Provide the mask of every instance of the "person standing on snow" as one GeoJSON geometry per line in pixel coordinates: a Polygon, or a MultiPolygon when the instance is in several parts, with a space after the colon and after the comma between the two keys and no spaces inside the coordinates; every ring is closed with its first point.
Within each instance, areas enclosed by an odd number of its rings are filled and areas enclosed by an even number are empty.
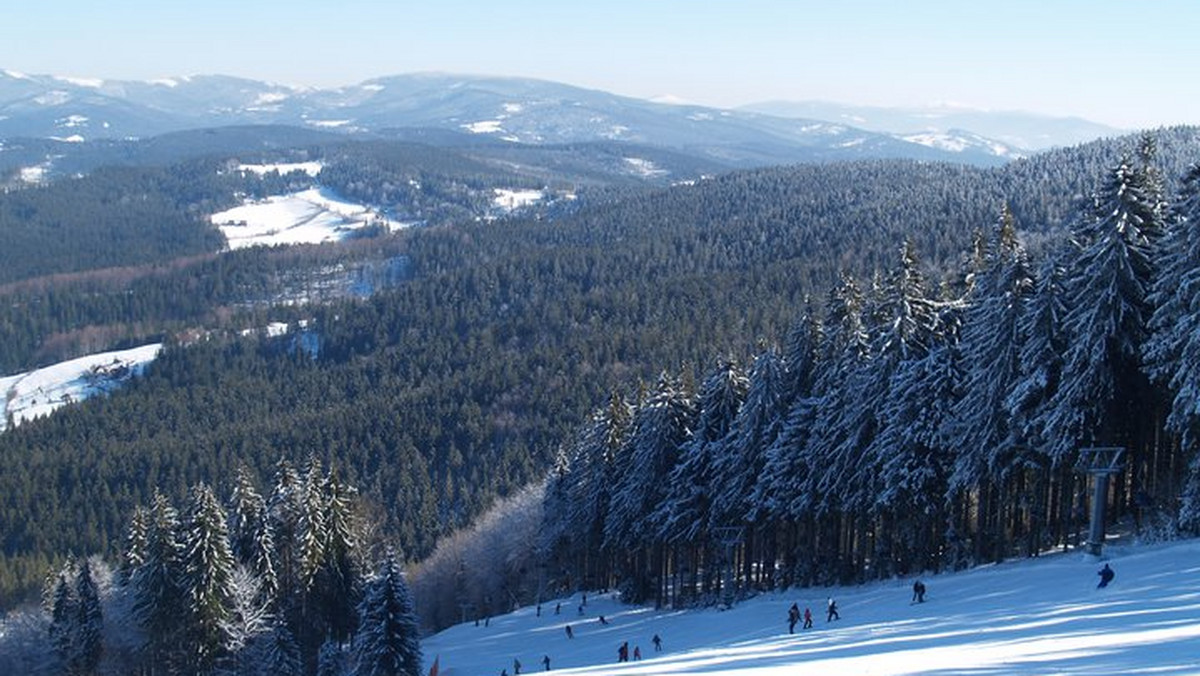
{"type": "Polygon", "coordinates": [[[662,640],[660,636],[656,632],[652,639],[656,652],[662,652],[662,640]]]}
{"type": "Polygon", "coordinates": [[[806,607],[804,614],[804,622],[803,629],[808,629],[813,627],[812,616],[810,608],[806,607]]]}
{"type": "Polygon", "coordinates": [[[827,622],[840,619],[840,616],[838,612],[836,602],[831,596],[828,600],[827,613],[827,622]]]}
{"type": "Polygon", "coordinates": [[[1115,576],[1115,572],[1110,567],[1107,562],[1102,569],[1097,573],[1100,577],[1100,582],[1097,588],[1106,588],[1115,576]]]}
{"type": "Polygon", "coordinates": [[[797,605],[794,602],[788,611],[788,620],[789,634],[794,634],[794,628],[800,618],[800,612],[797,605]]]}

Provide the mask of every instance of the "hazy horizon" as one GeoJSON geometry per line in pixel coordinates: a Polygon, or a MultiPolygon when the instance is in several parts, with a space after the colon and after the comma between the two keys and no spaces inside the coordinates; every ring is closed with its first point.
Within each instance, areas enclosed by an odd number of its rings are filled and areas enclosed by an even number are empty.
{"type": "Polygon", "coordinates": [[[990,5],[942,0],[903,4],[874,0],[853,0],[839,4],[753,0],[738,3],[616,0],[602,5],[566,6],[542,0],[479,3],[463,0],[410,6],[353,0],[337,3],[266,0],[250,3],[215,0],[191,7],[132,0],[100,5],[74,0],[62,0],[50,8],[32,4],[9,8],[0,29],[0,68],[22,73],[106,80],[149,80],[215,73],[301,87],[340,87],[391,75],[428,72],[535,78],[650,100],[674,99],[727,109],[767,101],[825,101],[856,105],[917,108],[938,104],[992,111],[1022,111],[1058,117],[1078,117],[1124,129],[1200,123],[1200,90],[1187,85],[1200,50],[1191,28],[1200,24],[1200,3],[1178,0],[1136,4],[1112,0],[1012,1],[990,5]]]}

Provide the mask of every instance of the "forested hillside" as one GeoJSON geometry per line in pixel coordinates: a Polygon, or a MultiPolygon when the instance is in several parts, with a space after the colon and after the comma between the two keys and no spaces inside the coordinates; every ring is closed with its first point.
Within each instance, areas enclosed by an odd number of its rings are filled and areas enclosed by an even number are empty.
{"type": "MultiPolygon", "coordinates": [[[[456,223],[401,235],[395,254],[407,257],[412,280],[362,301],[338,301],[303,312],[318,350],[299,349],[296,333],[272,340],[217,333],[197,343],[194,335],[178,335],[144,379],[114,397],[93,401],[0,435],[1,530],[5,533],[2,579],[7,601],[29,592],[51,561],[71,552],[114,551],[129,512],[158,489],[178,499],[189,485],[230,475],[241,462],[262,480],[281,456],[298,462],[310,455],[341,468],[409,559],[428,555],[439,536],[467,523],[494,499],[540,479],[579,420],[613,392],[630,393],[664,368],[697,381],[721,355],[740,360],[785,335],[813,299],[819,299],[846,274],[864,280],[896,268],[896,253],[907,240],[921,257],[930,288],[953,299],[977,232],[988,230],[1007,201],[1023,234],[1035,241],[1067,221],[1122,151],[1134,152],[1135,142],[1127,139],[987,171],[948,165],[882,162],[806,166],[732,174],[595,206],[553,219],[456,223]]],[[[1196,153],[1195,130],[1181,129],[1159,135],[1164,177],[1196,153]]]]}

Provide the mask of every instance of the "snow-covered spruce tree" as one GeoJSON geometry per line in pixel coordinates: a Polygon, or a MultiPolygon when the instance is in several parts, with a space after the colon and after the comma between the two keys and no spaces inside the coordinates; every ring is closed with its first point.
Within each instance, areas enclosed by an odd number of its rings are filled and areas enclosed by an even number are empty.
{"type": "MultiPolygon", "coordinates": [[[[946,436],[956,440],[958,451],[948,497],[954,508],[954,531],[975,533],[976,555],[988,559],[1007,555],[1009,536],[1024,531],[1026,551],[1038,551],[1042,545],[1047,469],[1044,456],[1014,424],[1009,399],[1022,377],[1022,350],[1026,348],[1025,317],[1035,290],[1035,281],[1024,251],[1016,235],[1015,222],[1006,207],[988,240],[979,268],[975,274],[964,322],[960,347],[966,368],[963,394],[947,424],[946,436]],[[1010,500],[1006,497],[1014,491],[1030,497],[1024,500],[1010,500]],[[965,523],[968,514],[974,512],[974,523],[965,523]],[[1019,507],[1019,514],[1008,513],[1019,507]],[[1018,524],[1014,529],[1004,524],[1018,524]]],[[[1028,365],[1034,368],[1050,368],[1061,356],[1047,355],[1050,360],[1028,365]]]]}
{"type": "Polygon", "coordinates": [[[147,547],[147,533],[150,517],[149,512],[143,507],[139,505],[133,511],[126,533],[124,544],[121,555],[119,572],[123,580],[128,581],[134,571],[145,562],[147,547]]]}
{"type": "Polygon", "coordinates": [[[1147,183],[1146,172],[1126,159],[1110,170],[1094,198],[1092,208],[1078,218],[1072,228],[1072,236],[1079,249],[1070,264],[1066,295],[1067,315],[1064,323],[1070,340],[1059,385],[1043,414],[1047,452],[1054,464],[1070,464],[1081,445],[1126,446],[1135,483],[1141,480],[1141,454],[1151,431],[1155,397],[1140,364],[1151,309],[1147,299],[1154,270],[1152,254],[1163,231],[1159,207],[1147,183]]]}
{"type": "MultiPolygon", "coordinates": [[[[792,507],[794,513],[828,516],[841,513],[843,504],[842,496],[832,489],[841,482],[841,474],[854,468],[838,465],[836,451],[842,444],[849,429],[848,422],[861,402],[847,384],[870,358],[870,341],[863,315],[863,296],[855,280],[844,275],[838,286],[833,289],[826,304],[823,333],[826,337],[821,364],[814,383],[814,409],[816,413],[804,452],[810,459],[810,466],[815,470],[807,476],[798,497],[799,502],[792,507]]],[[[836,538],[826,538],[824,542],[828,543],[836,538]]],[[[838,552],[827,552],[832,557],[838,552]]]]}
{"type": "Polygon", "coordinates": [[[564,569],[570,563],[574,537],[569,520],[569,514],[572,497],[571,493],[574,481],[571,472],[570,458],[566,447],[560,446],[556,453],[554,463],[545,480],[545,488],[543,497],[542,520],[536,545],[539,555],[546,565],[557,571],[564,569]]]}
{"type": "Polygon", "coordinates": [[[237,673],[248,673],[258,666],[262,654],[254,649],[273,629],[274,618],[269,609],[270,597],[263,593],[261,579],[246,566],[240,563],[234,566],[231,580],[232,596],[229,617],[225,624],[229,642],[227,646],[237,673]]]}
{"type": "Polygon", "coordinates": [[[1021,319],[1034,288],[1034,280],[1023,249],[1017,238],[1014,218],[1006,206],[986,246],[982,267],[976,272],[963,323],[960,346],[963,361],[967,366],[963,394],[947,424],[947,434],[957,439],[959,450],[954,470],[953,487],[959,490],[974,489],[1010,471],[1018,440],[1010,431],[1010,415],[1006,400],[1020,372],[1020,352],[1023,342],[1021,319]]]}
{"type": "MultiPolygon", "coordinates": [[[[846,468],[836,466],[834,451],[841,443],[846,430],[842,423],[859,403],[846,383],[870,358],[869,338],[863,319],[863,295],[854,279],[844,274],[838,285],[830,290],[823,319],[821,355],[815,375],[811,402],[805,406],[812,416],[806,419],[793,419],[794,410],[789,412],[789,424],[803,425],[807,432],[803,447],[797,446],[796,451],[808,473],[799,473],[794,480],[799,489],[794,495],[789,510],[794,519],[807,521],[809,526],[797,546],[803,549],[795,575],[806,583],[827,584],[844,577],[848,566],[841,546],[852,525],[852,520],[844,517],[840,495],[826,490],[846,468]]],[[[797,444],[802,435],[796,433],[797,444]]]]}
{"type": "Polygon", "coordinates": [[[1200,267],[1197,263],[1200,259],[1200,165],[1193,165],[1187,174],[1171,214],[1168,230],[1161,243],[1161,267],[1149,299],[1154,308],[1150,323],[1151,335],[1145,346],[1145,362],[1152,377],[1170,388],[1171,403],[1166,423],[1167,429],[1179,436],[1183,458],[1192,458],[1182,489],[1182,499],[1178,516],[1179,525],[1189,532],[1200,533],[1200,395],[1200,267]]]}
{"type": "Polygon", "coordinates": [[[89,560],[84,559],[79,566],[75,585],[76,617],[71,657],[67,662],[70,673],[82,675],[95,674],[104,651],[104,620],[98,587],[93,575],[93,570],[89,560]]]}
{"type": "MultiPolygon", "coordinates": [[[[714,453],[730,430],[747,392],[748,380],[741,368],[731,359],[722,359],[702,383],[698,400],[698,419],[691,440],[681,448],[679,460],[669,474],[667,494],[652,516],[652,521],[660,539],[672,546],[676,556],[684,558],[674,567],[677,572],[683,567],[691,571],[708,570],[714,575],[719,571],[716,565],[703,565],[704,560],[711,560],[713,550],[707,538],[712,489],[714,478],[714,453]]],[[[679,580],[675,586],[685,595],[691,594],[697,582],[702,589],[710,589],[714,578],[705,580],[679,580]]]]}
{"type": "Polygon", "coordinates": [[[50,624],[48,630],[50,645],[61,664],[64,672],[68,671],[74,658],[79,609],[79,600],[76,594],[75,578],[76,574],[74,561],[69,559],[54,577],[54,581],[50,592],[50,624]]]}
{"type": "Polygon", "coordinates": [[[751,499],[770,526],[776,540],[775,549],[783,561],[781,585],[790,586],[797,582],[796,573],[801,557],[807,559],[807,554],[800,551],[801,536],[798,523],[804,518],[792,511],[792,502],[800,493],[809,471],[805,449],[811,424],[816,413],[814,391],[821,350],[821,327],[811,309],[806,309],[789,334],[785,350],[785,401],[788,408],[776,439],[765,451],[765,466],[757,482],[751,499]]]}
{"type": "Polygon", "coordinates": [[[667,498],[660,504],[655,516],[659,537],[668,542],[681,543],[697,543],[707,530],[715,468],[715,452],[729,432],[748,391],[748,379],[733,359],[721,359],[714,371],[703,380],[698,400],[698,418],[691,440],[682,447],[678,464],[671,470],[667,498]]]}
{"type": "MultiPolygon", "coordinates": [[[[846,469],[831,489],[842,494],[845,508],[858,517],[872,521],[874,551],[868,553],[875,562],[874,575],[888,575],[896,562],[892,539],[898,535],[894,520],[907,505],[893,503],[920,499],[886,484],[890,482],[902,484],[910,481],[900,473],[910,466],[914,456],[930,459],[940,450],[940,445],[930,434],[921,439],[918,430],[904,430],[902,426],[918,422],[902,397],[919,398],[931,403],[928,397],[935,393],[917,392],[914,386],[925,383],[923,368],[908,376],[902,375],[905,370],[925,359],[940,330],[938,305],[928,294],[919,262],[910,242],[902,246],[899,266],[882,286],[873,315],[876,326],[873,331],[872,359],[854,373],[849,384],[860,403],[851,413],[843,443],[834,451],[839,465],[846,469]],[[911,444],[906,448],[892,447],[889,442],[911,444]],[[890,426],[896,428],[882,441],[890,426]],[[884,472],[890,462],[893,472],[884,472]]],[[[945,492],[938,490],[938,501],[945,492]]]]}
{"type": "Polygon", "coordinates": [[[277,583],[277,593],[274,611],[290,627],[297,627],[300,620],[303,586],[301,582],[300,545],[300,520],[303,509],[304,490],[300,475],[286,459],[280,459],[276,466],[273,490],[267,506],[270,528],[275,546],[274,566],[277,583]]]}
{"type": "Polygon", "coordinates": [[[187,602],[182,640],[185,663],[191,670],[202,673],[212,668],[220,657],[226,654],[231,643],[229,627],[235,594],[233,580],[235,562],[230,547],[225,513],[211,488],[201,483],[192,489],[183,532],[181,588],[187,602]]]}
{"type": "Polygon", "coordinates": [[[304,676],[304,670],[299,647],[295,639],[285,623],[278,621],[268,637],[268,641],[263,659],[262,673],[274,676],[304,676]]]}
{"type": "Polygon", "coordinates": [[[165,670],[180,668],[179,660],[182,635],[181,619],[186,617],[190,603],[183,590],[182,581],[184,573],[180,526],[177,511],[163,495],[156,493],[152,499],[144,563],[133,571],[131,580],[134,596],[133,614],[146,637],[145,658],[147,662],[165,670]]]}
{"type": "Polygon", "coordinates": [[[578,435],[573,450],[571,461],[571,501],[568,518],[575,545],[572,549],[575,561],[573,566],[577,584],[607,587],[612,574],[610,556],[603,551],[604,530],[615,480],[615,464],[617,456],[630,432],[633,408],[621,395],[614,393],[606,406],[596,411],[578,435]]]}
{"type": "Polygon", "coordinates": [[[748,581],[755,570],[764,570],[754,565],[774,555],[762,544],[769,542],[758,504],[753,501],[755,487],[766,465],[766,450],[776,439],[782,426],[788,403],[784,396],[785,363],[773,345],[757,355],[749,373],[746,397],[726,436],[713,451],[712,502],[709,518],[710,527],[744,527],[741,557],[743,575],[748,581]]]}
{"type": "Polygon", "coordinates": [[[321,646],[318,655],[316,676],[342,676],[345,672],[345,663],[344,654],[340,645],[336,640],[331,639],[324,642],[321,646]]]}
{"type": "Polygon", "coordinates": [[[352,676],[420,676],[422,658],[419,641],[419,631],[412,598],[394,553],[389,550],[377,575],[367,583],[365,592],[358,609],[359,629],[354,642],[354,662],[352,676]]]}
{"type": "Polygon", "coordinates": [[[892,377],[881,418],[885,422],[866,453],[878,467],[877,490],[871,510],[879,525],[873,571],[877,577],[940,569],[939,551],[946,521],[946,492],[958,440],[945,434],[945,423],[961,396],[963,375],[954,331],[938,334],[925,356],[902,362],[892,377]]]}
{"type": "Polygon", "coordinates": [[[238,467],[230,501],[229,522],[231,548],[236,559],[255,573],[259,579],[261,592],[264,598],[274,600],[279,586],[275,568],[275,547],[274,536],[268,514],[265,500],[256,488],[248,470],[243,466],[238,467]]]}
{"type": "Polygon", "coordinates": [[[668,477],[678,461],[680,448],[690,440],[696,414],[694,395],[686,391],[678,380],[663,373],[647,399],[634,411],[632,432],[618,461],[627,463],[618,472],[604,529],[606,548],[625,553],[625,591],[630,602],[642,602],[650,597],[652,578],[660,580],[658,601],[662,602],[666,580],[661,571],[665,565],[663,544],[656,536],[652,519],[653,510],[666,498],[668,477]]]}

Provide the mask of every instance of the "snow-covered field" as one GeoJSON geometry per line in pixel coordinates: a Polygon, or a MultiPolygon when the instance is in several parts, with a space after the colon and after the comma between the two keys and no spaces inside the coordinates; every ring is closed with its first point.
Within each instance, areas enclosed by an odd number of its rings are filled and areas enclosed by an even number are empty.
{"type": "Polygon", "coordinates": [[[225,235],[231,249],[260,245],[298,244],[337,241],[370,224],[382,224],[392,230],[410,225],[390,220],[370,208],[344,200],[326,188],[312,188],[299,192],[271,197],[261,201],[250,201],[243,205],[212,215],[211,220],[225,235]]]}
{"type": "Polygon", "coordinates": [[[67,404],[80,401],[94,395],[107,392],[137,373],[156,357],[161,347],[160,342],[131,349],[94,354],[25,373],[0,378],[0,401],[3,405],[0,415],[0,432],[6,429],[10,419],[15,424],[48,414],[67,404]]]}
{"type": "Polygon", "coordinates": [[[465,623],[422,641],[427,670],[437,658],[441,676],[498,676],[503,668],[513,675],[513,659],[520,660],[524,673],[543,672],[542,658],[549,655],[553,672],[565,674],[704,674],[901,676],[919,674],[989,676],[1024,674],[1124,675],[1129,674],[1200,674],[1200,540],[1143,547],[1109,547],[1104,555],[1117,574],[1109,589],[1097,589],[1099,562],[1081,553],[1056,554],[946,575],[926,577],[927,602],[911,604],[911,578],[840,589],[804,589],[760,596],[726,610],[663,611],[622,606],[607,596],[589,596],[585,615],[578,615],[579,595],[562,600],[562,614],[555,615],[556,600],[543,603],[540,618],[532,607],[491,619],[488,628],[465,623]],[[815,628],[787,635],[786,611],[793,602],[813,610],[815,628]],[[616,664],[617,647],[625,641],[642,651],[642,661],[616,664]],[[825,622],[826,598],[832,594],[837,600],[842,619],[825,622]],[[650,639],[658,633],[665,649],[656,654],[650,639]],[[573,640],[564,634],[567,623],[575,630],[573,640]],[[610,624],[601,626],[597,616],[604,615],[610,624]]]}

